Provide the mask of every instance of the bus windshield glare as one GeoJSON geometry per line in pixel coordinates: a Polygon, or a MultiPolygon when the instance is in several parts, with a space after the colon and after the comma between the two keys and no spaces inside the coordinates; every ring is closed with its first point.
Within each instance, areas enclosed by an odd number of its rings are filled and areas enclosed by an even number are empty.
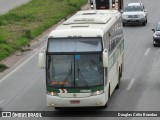
{"type": "Polygon", "coordinates": [[[60,53],[60,52],[64,53],[69,52],[98,52],[102,51],[102,47],[101,38],[53,38],[55,39],[51,38],[48,41],[48,47],[47,52],[55,52],[53,53],[57,52],[60,53]]]}
{"type": "Polygon", "coordinates": [[[102,50],[101,43],[100,39],[93,39],[93,42],[91,38],[82,38],[80,39],[67,39],[69,40],[63,39],[52,39],[51,42],[48,42],[47,57],[47,65],[46,69],[47,83],[48,86],[57,87],[65,87],[63,88],[72,87],[89,87],[103,85],[103,75],[102,54],[102,50]],[[61,47],[64,45],[65,48],[61,47]],[[85,50],[86,51],[88,52],[86,54],[85,50]],[[69,54],[66,52],[70,52],[69,54]]]}

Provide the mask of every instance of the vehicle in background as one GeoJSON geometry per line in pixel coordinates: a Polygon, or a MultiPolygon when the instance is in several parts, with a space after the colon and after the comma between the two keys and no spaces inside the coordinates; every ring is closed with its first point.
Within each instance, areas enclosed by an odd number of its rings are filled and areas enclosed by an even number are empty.
{"type": "Polygon", "coordinates": [[[119,89],[120,80],[121,79],[124,66],[124,46],[123,27],[121,18],[121,14],[116,10],[88,10],[84,11],[80,11],[78,12],[54,30],[49,34],[48,38],[47,49],[43,51],[39,54],[39,68],[45,68],[46,78],[46,88],[47,106],[56,108],[67,107],[90,107],[88,106],[106,107],[107,103],[115,88],[119,89]]]}
{"type": "Polygon", "coordinates": [[[144,27],[147,23],[147,13],[148,15],[147,11],[142,3],[130,3],[128,4],[124,7],[124,9],[122,14],[122,18],[123,26],[125,26],[127,24],[134,24],[139,23],[143,25],[144,27]]]}
{"type": "Polygon", "coordinates": [[[154,46],[159,46],[160,44],[160,23],[159,21],[156,27],[156,29],[152,29],[153,33],[154,31],[153,38],[153,46],[156,47],[154,46]]]}
{"type": "Polygon", "coordinates": [[[104,10],[105,9],[113,9],[118,10],[122,9],[123,5],[123,0],[90,0],[90,6],[94,6],[90,8],[97,10],[102,9],[104,10]]]}
{"type": "Polygon", "coordinates": [[[93,0],[89,0],[90,8],[93,9],[93,0]]]}

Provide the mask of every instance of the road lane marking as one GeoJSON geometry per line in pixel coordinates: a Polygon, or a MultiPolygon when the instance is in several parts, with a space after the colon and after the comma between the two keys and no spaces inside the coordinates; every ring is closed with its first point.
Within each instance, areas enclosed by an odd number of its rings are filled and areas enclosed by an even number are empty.
{"type": "Polygon", "coordinates": [[[12,71],[1,79],[0,80],[0,84],[4,81],[9,77],[23,66],[35,56],[47,46],[44,46],[40,48],[41,49],[36,52],[22,63],[12,71]]]}
{"type": "Polygon", "coordinates": [[[132,79],[131,80],[127,88],[127,91],[130,90],[135,80],[134,78],[132,79]]]}
{"type": "Polygon", "coordinates": [[[145,53],[144,55],[147,56],[150,51],[150,48],[148,48],[145,53]]]}
{"type": "Polygon", "coordinates": [[[0,104],[4,102],[4,100],[0,100],[0,104]]]}

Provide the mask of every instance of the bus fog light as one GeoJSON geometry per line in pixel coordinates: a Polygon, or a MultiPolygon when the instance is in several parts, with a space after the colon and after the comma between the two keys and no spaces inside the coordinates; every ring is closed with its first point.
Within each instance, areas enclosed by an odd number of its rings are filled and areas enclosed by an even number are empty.
{"type": "Polygon", "coordinates": [[[56,105],[54,104],[49,104],[49,107],[54,107],[56,105]]]}
{"type": "Polygon", "coordinates": [[[96,105],[101,105],[102,103],[101,102],[97,102],[96,105]]]}
{"type": "Polygon", "coordinates": [[[93,96],[103,94],[105,92],[102,90],[94,92],[93,91],[91,95],[93,96]]]}
{"type": "Polygon", "coordinates": [[[57,96],[59,95],[55,92],[48,92],[49,95],[53,96],[57,96]]]}

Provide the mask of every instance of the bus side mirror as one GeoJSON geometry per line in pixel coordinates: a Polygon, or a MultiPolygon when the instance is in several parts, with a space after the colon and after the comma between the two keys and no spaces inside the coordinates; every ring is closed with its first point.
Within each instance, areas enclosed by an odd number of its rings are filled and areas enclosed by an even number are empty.
{"type": "Polygon", "coordinates": [[[44,50],[40,52],[39,55],[38,61],[38,65],[40,69],[44,69],[45,67],[45,63],[46,55],[45,50],[44,50]]]}
{"type": "Polygon", "coordinates": [[[106,49],[104,49],[103,54],[103,67],[108,67],[108,50],[106,49]]]}

